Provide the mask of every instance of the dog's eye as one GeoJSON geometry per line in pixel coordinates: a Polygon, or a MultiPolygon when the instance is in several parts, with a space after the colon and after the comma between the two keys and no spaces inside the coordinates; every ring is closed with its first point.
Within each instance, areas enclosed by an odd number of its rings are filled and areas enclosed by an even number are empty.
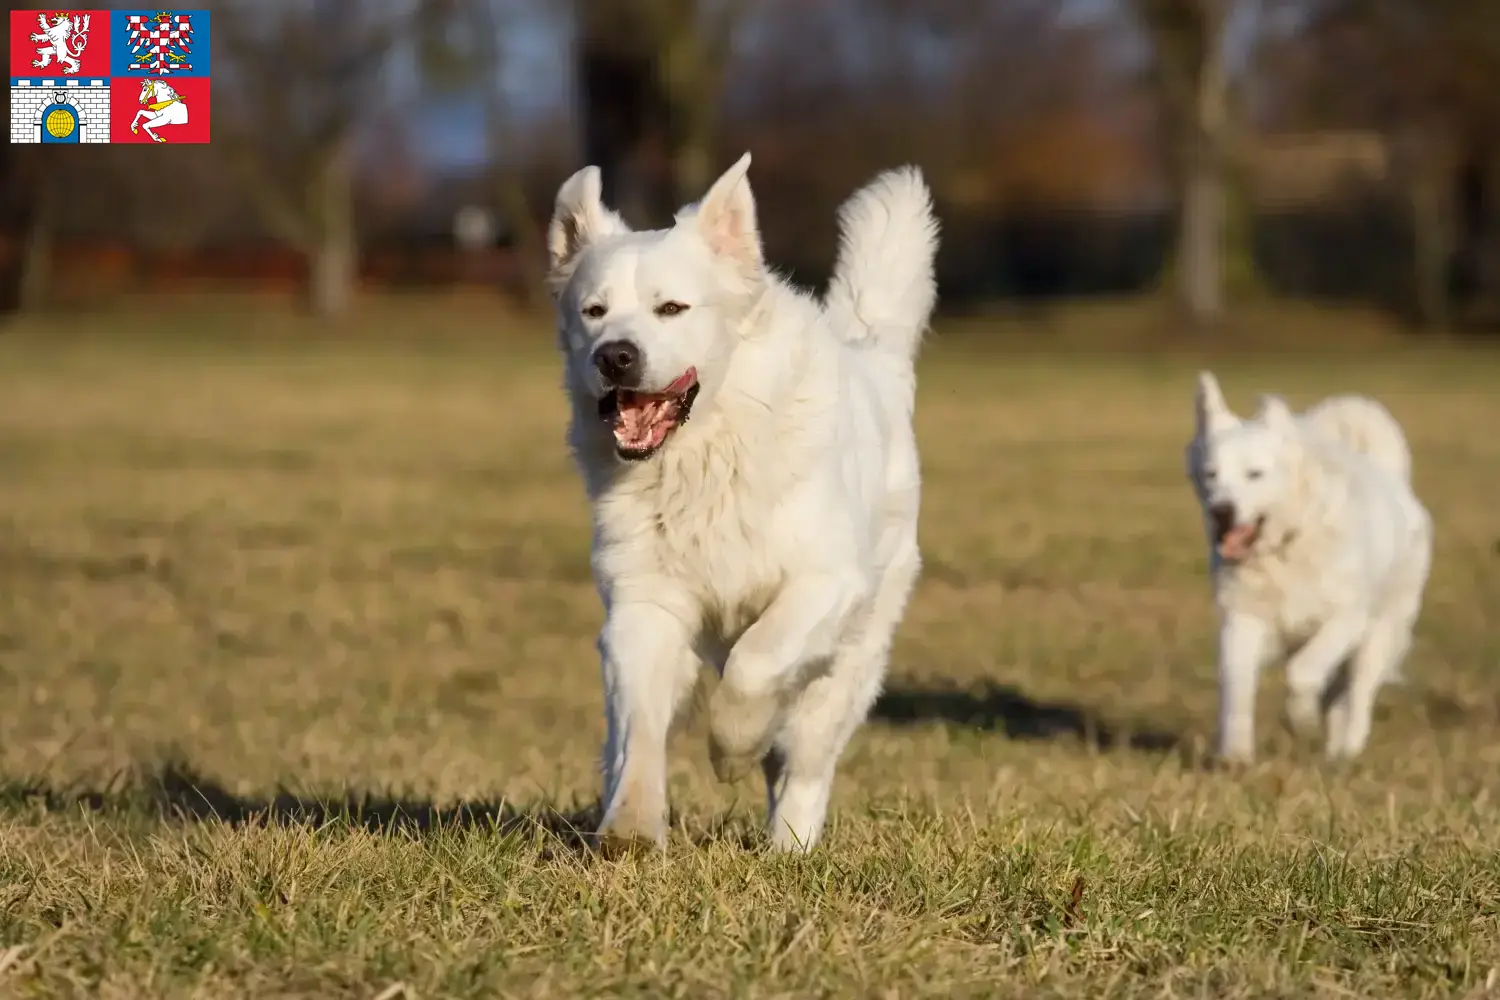
{"type": "Polygon", "coordinates": [[[607,312],[607,307],[602,304],[597,303],[587,307],[583,311],[583,315],[588,318],[597,320],[603,318],[607,312]]]}
{"type": "Polygon", "coordinates": [[[1206,481],[1214,481],[1217,477],[1217,470],[1210,468],[1203,471],[1203,476],[1206,481]]]}
{"type": "Polygon", "coordinates": [[[1263,471],[1258,469],[1252,469],[1247,472],[1247,479],[1252,480],[1252,481],[1261,479],[1263,475],[1263,471]]]}
{"type": "Polygon", "coordinates": [[[688,310],[688,306],[682,303],[674,301],[668,301],[657,306],[655,310],[656,315],[663,317],[669,317],[676,316],[688,310]]]}

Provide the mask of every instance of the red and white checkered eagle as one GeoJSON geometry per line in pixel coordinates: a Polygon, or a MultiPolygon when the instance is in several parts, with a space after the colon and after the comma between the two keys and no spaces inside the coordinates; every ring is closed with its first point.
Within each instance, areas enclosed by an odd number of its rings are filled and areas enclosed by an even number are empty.
{"type": "Polygon", "coordinates": [[[190,15],[162,10],[151,16],[133,15],[128,17],[129,41],[132,62],[129,68],[153,75],[166,75],[176,71],[192,71],[191,63],[187,61],[193,39],[190,15]]]}

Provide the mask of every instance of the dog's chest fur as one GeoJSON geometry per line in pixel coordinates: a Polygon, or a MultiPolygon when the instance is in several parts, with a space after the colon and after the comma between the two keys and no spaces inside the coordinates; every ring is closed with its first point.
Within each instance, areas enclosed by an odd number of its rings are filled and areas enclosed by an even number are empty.
{"type": "Polygon", "coordinates": [[[702,447],[680,455],[666,455],[664,474],[655,500],[658,562],[702,600],[708,627],[726,637],[734,637],[763,612],[782,582],[782,573],[771,529],[779,477],[774,468],[767,469],[765,459],[753,457],[751,443],[729,433],[706,438],[702,447]]]}
{"type": "Polygon", "coordinates": [[[598,499],[596,512],[606,548],[600,567],[606,577],[657,577],[666,592],[689,597],[697,604],[693,610],[706,630],[731,641],[763,612],[783,583],[783,556],[774,531],[774,518],[790,483],[789,461],[768,459],[763,452],[777,443],[769,429],[747,435],[717,412],[701,422],[694,435],[673,442],[653,459],[631,470],[598,499]]]}
{"type": "Polygon", "coordinates": [[[1283,642],[1295,645],[1307,640],[1319,627],[1336,613],[1347,599],[1348,586],[1335,579],[1326,566],[1303,565],[1304,559],[1268,554],[1236,567],[1218,566],[1214,575],[1216,601],[1223,610],[1247,614],[1274,626],[1283,642]]]}

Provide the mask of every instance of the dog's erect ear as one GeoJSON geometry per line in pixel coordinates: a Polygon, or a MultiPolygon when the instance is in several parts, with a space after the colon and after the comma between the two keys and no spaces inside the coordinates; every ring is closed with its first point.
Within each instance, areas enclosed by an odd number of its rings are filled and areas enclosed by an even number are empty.
{"type": "Polygon", "coordinates": [[[712,185],[697,207],[696,223],[702,236],[714,253],[731,261],[747,273],[761,271],[763,260],[754,199],[747,176],[752,156],[747,152],[712,185]]]}
{"type": "Polygon", "coordinates": [[[554,212],[547,234],[549,261],[549,274],[553,276],[564,275],[581,251],[600,238],[630,231],[618,215],[605,207],[602,201],[602,179],[598,166],[588,166],[576,172],[561,185],[557,193],[554,212]]]}
{"type": "Polygon", "coordinates": [[[1295,431],[1295,417],[1287,404],[1280,396],[1266,395],[1262,397],[1257,418],[1270,429],[1281,434],[1290,434],[1295,431]]]}
{"type": "Polygon", "coordinates": [[[1228,407],[1219,384],[1212,371],[1199,371],[1195,405],[1195,412],[1199,434],[1213,434],[1239,423],[1238,419],[1228,407]]]}

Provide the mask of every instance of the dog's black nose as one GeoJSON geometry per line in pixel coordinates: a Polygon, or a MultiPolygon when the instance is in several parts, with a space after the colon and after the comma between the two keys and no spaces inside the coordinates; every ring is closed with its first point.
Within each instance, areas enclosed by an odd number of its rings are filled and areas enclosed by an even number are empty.
{"type": "Polygon", "coordinates": [[[617,340],[601,344],[593,353],[593,363],[603,378],[612,385],[621,388],[636,388],[641,383],[643,366],[640,349],[630,341],[617,340]]]}
{"type": "Polygon", "coordinates": [[[1219,535],[1226,534],[1236,523],[1236,510],[1232,503],[1222,502],[1214,504],[1209,507],[1209,513],[1214,523],[1216,531],[1219,535]]]}

